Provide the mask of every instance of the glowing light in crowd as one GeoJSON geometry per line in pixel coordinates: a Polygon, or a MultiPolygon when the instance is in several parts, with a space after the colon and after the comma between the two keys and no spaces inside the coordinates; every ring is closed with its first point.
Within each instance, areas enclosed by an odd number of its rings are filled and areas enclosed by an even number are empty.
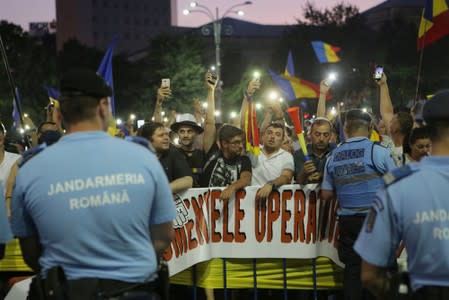
{"type": "Polygon", "coordinates": [[[26,124],[25,127],[24,125],[25,130],[29,130],[30,128],[30,126],[26,124]]]}
{"type": "Polygon", "coordinates": [[[162,111],[161,114],[161,116],[165,116],[165,111],[162,111]]]}
{"type": "Polygon", "coordinates": [[[328,80],[331,82],[334,82],[337,78],[337,73],[335,72],[330,72],[328,76],[328,80]]]}
{"type": "Polygon", "coordinates": [[[129,118],[131,119],[129,120],[135,120],[136,119],[136,115],[134,114],[130,114],[129,118]]]}
{"type": "Polygon", "coordinates": [[[177,137],[173,139],[173,141],[175,145],[179,145],[179,137],[177,137]]]}
{"type": "Polygon", "coordinates": [[[237,14],[240,16],[244,16],[245,15],[244,11],[240,10],[236,12],[238,13],[237,14]]]}
{"type": "Polygon", "coordinates": [[[261,103],[255,103],[255,106],[257,110],[259,110],[263,107],[261,103]]]}
{"type": "Polygon", "coordinates": [[[155,119],[155,117],[153,117],[152,116],[151,121],[154,121],[155,119]]]}
{"type": "Polygon", "coordinates": [[[314,115],[312,115],[312,118],[315,119],[317,117],[314,115]]]}
{"type": "Polygon", "coordinates": [[[340,106],[344,106],[344,102],[340,102],[340,106]]]}
{"type": "Polygon", "coordinates": [[[269,99],[273,101],[277,99],[278,97],[278,93],[275,91],[270,91],[268,97],[269,99]]]}
{"type": "Polygon", "coordinates": [[[214,115],[218,117],[219,116],[221,115],[221,111],[217,110],[214,112],[214,115]]]}
{"type": "Polygon", "coordinates": [[[163,122],[166,122],[164,123],[168,122],[168,118],[166,117],[164,117],[163,120],[163,122]]]}
{"type": "Polygon", "coordinates": [[[194,8],[198,5],[197,4],[196,2],[190,2],[190,7],[194,8]]]}
{"type": "Polygon", "coordinates": [[[24,117],[27,118],[29,115],[26,113],[24,113],[24,117]]]}
{"type": "Polygon", "coordinates": [[[333,117],[334,116],[337,115],[337,111],[335,107],[332,107],[330,113],[333,117]]]}
{"type": "Polygon", "coordinates": [[[183,12],[184,15],[187,15],[191,12],[187,9],[184,9],[183,12]]]}
{"type": "Polygon", "coordinates": [[[369,112],[368,111],[368,109],[366,108],[362,108],[362,111],[365,113],[369,112]]]}
{"type": "Polygon", "coordinates": [[[237,113],[234,111],[233,110],[230,114],[230,118],[233,119],[237,117],[237,113]]]}
{"type": "Polygon", "coordinates": [[[24,134],[25,132],[26,131],[22,128],[19,129],[20,134],[24,134]]]}
{"type": "Polygon", "coordinates": [[[253,74],[253,78],[258,79],[261,77],[261,73],[258,71],[254,71],[253,74]]]}
{"type": "Polygon", "coordinates": [[[282,97],[280,97],[279,100],[280,103],[283,103],[284,102],[284,98],[282,97]]]}
{"type": "Polygon", "coordinates": [[[118,126],[122,125],[123,122],[122,121],[119,117],[117,120],[116,118],[116,125],[120,125],[118,126]]]}
{"type": "Polygon", "coordinates": [[[203,102],[202,105],[202,106],[205,110],[208,106],[208,103],[207,102],[203,102]]]}
{"type": "Polygon", "coordinates": [[[211,71],[216,71],[216,69],[215,65],[211,65],[210,68],[211,71]]]}

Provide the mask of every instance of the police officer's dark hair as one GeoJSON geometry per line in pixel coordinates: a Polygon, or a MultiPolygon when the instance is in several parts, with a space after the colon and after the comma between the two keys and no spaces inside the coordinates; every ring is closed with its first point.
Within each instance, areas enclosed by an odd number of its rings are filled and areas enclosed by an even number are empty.
{"type": "Polygon", "coordinates": [[[442,140],[440,139],[448,138],[449,136],[449,120],[434,120],[436,121],[427,122],[427,126],[429,134],[429,136],[432,142],[442,140]]]}
{"type": "Polygon", "coordinates": [[[400,129],[400,133],[403,135],[407,135],[412,130],[414,121],[413,122],[413,118],[410,113],[401,111],[397,113],[396,116],[398,120],[400,129]]]}
{"type": "Polygon", "coordinates": [[[406,153],[410,154],[411,150],[411,145],[413,145],[419,139],[430,139],[430,135],[429,131],[427,127],[418,127],[420,128],[415,128],[411,130],[409,134],[404,138],[403,147],[403,152],[406,153]]]}
{"type": "Polygon", "coordinates": [[[243,138],[244,133],[242,130],[234,126],[230,125],[225,125],[220,128],[218,138],[220,143],[224,142],[224,141],[228,142],[233,138],[237,136],[242,136],[243,138]]]}
{"type": "Polygon", "coordinates": [[[49,121],[45,121],[41,123],[40,123],[37,130],[38,133],[42,133],[42,130],[43,126],[48,125],[52,125],[56,126],[57,124],[54,122],[49,121]]]}
{"type": "Polygon", "coordinates": [[[162,123],[158,122],[150,122],[143,124],[138,130],[137,135],[146,139],[150,141],[151,142],[152,141],[152,137],[155,132],[158,128],[164,128],[164,126],[162,123]]]}
{"type": "Polygon", "coordinates": [[[284,137],[285,131],[285,126],[283,124],[275,122],[273,122],[269,124],[266,128],[264,134],[270,127],[273,128],[278,128],[282,129],[282,137],[284,137]]]}
{"type": "Polygon", "coordinates": [[[95,118],[96,113],[96,109],[99,103],[100,98],[96,98],[91,96],[79,95],[73,95],[69,96],[60,96],[60,106],[63,119],[66,124],[72,124],[77,123],[81,121],[89,120],[95,118]]]}

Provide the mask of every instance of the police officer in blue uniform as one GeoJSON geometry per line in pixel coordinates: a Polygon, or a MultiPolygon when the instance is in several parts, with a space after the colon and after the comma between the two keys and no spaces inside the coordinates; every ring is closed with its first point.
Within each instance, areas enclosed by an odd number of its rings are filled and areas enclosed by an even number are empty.
{"type": "MultiPolygon", "coordinates": [[[[12,239],[12,235],[9,222],[6,211],[6,202],[1,200],[0,205],[0,260],[4,257],[5,253],[5,244],[12,239]]],[[[4,195],[3,188],[0,184],[0,195],[4,195]]]]}
{"type": "Polygon", "coordinates": [[[326,163],[324,177],[322,185],[322,197],[326,200],[336,196],[340,207],[337,212],[339,223],[339,238],[338,249],[339,259],[345,264],[344,279],[344,299],[364,299],[360,278],[361,258],[353,251],[353,245],[363,224],[364,219],[368,213],[376,192],[380,186],[383,175],[395,167],[394,162],[388,150],[382,146],[369,140],[372,128],[370,115],[360,110],[352,110],[347,113],[344,128],[346,141],[333,151],[326,163]]]}
{"type": "Polygon", "coordinates": [[[391,281],[387,271],[388,267],[392,265],[396,258],[396,251],[401,240],[405,245],[408,256],[408,270],[412,293],[410,297],[414,299],[449,299],[449,170],[449,90],[445,90],[438,93],[424,105],[423,118],[428,126],[432,145],[431,156],[423,158],[419,163],[407,165],[384,176],[384,187],[378,191],[369,215],[355,245],[355,251],[363,258],[362,269],[362,281],[365,286],[381,297],[387,292],[396,291],[396,287],[391,286],[391,281]]]}
{"type": "Polygon", "coordinates": [[[92,299],[118,297],[125,293],[146,293],[154,296],[155,282],[157,276],[158,258],[169,245],[173,237],[172,220],[177,216],[168,182],[156,156],[147,148],[140,145],[109,136],[106,132],[111,117],[110,108],[107,97],[111,96],[111,90],[100,76],[89,70],[74,70],[65,74],[61,81],[61,110],[68,134],[30,159],[19,169],[13,194],[12,227],[13,233],[19,238],[24,260],[35,272],[40,273],[33,282],[30,292],[30,299],[48,299],[46,295],[53,295],[53,299],[92,299]],[[58,293],[63,296],[54,298],[58,293]]]}

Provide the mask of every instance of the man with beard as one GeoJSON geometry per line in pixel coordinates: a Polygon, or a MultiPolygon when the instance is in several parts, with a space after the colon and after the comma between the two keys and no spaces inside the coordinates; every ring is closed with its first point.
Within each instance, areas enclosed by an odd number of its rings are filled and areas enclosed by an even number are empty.
{"type": "Polygon", "coordinates": [[[250,156],[252,164],[252,180],[251,185],[260,185],[261,189],[257,192],[256,197],[257,201],[266,199],[272,191],[285,184],[290,184],[294,173],[294,162],[292,154],[286,151],[281,148],[284,138],[285,130],[283,125],[278,123],[272,123],[267,127],[262,136],[263,145],[261,152],[258,156],[252,155],[250,156]]]}
{"type": "Polygon", "coordinates": [[[231,125],[224,125],[219,131],[218,143],[220,151],[216,152],[209,158],[204,167],[204,171],[200,178],[200,187],[226,187],[222,192],[220,198],[223,199],[228,199],[238,190],[251,184],[251,162],[247,156],[241,155],[243,148],[243,131],[231,125]]]}
{"type": "Polygon", "coordinates": [[[149,140],[154,149],[159,160],[167,176],[172,192],[177,193],[183,191],[192,187],[193,181],[192,175],[189,166],[179,151],[175,148],[170,146],[168,130],[162,123],[154,122],[144,124],[144,125],[139,128],[138,135],[139,136],[149,140]]]}
{"type": "Polygon", "coordinates": [[[300,184],[317,183],[321,182],[323,177],[324,168],[328,154],[335,148],[335,144],[330,144],[330,140],[332,132],[332,125],[328,119],[320,117],[315,120],[310,129],[310,136],[311,144],[306,145],[309,155],[309,160],[306,159],[301,149],[294,152],[295,170],[295,176],[296,182],[300,184]]]}
{"type": "Polygon", "coordinates": [[[207,104],[205,118],[204,129],[198,125],[194,116],[190,114],[183,114],[178,121],[171,125],[171,130],[177,133],[179,138],[179,146],[178,150],[182,153],[186,160],[192,171],[195,186],[198,186],[200,176],[203,171],[203,167],[206,162],[206,155],[211,148],[214,142],[216,130],[215,125],[215,118],[214,111],[215,105],[214,96],[218,78],[214,76],[211,72],[207,72],[205,80],[208,89],[207,104]],[[203,133],[201,147],[196,147],[195,143],[197,136],[203,133]]]}

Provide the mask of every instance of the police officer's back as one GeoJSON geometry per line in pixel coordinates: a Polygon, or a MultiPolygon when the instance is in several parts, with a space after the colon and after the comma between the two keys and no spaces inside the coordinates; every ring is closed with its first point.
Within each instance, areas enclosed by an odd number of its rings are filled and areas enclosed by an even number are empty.
{"type": "Polygon", "coordinates": [[[324,179],[322,185],[322,195],[324,199],[329,199],[336,195],[339,205],[337,213],[339,221],[339,237],[338,252],[340,260],[345,263],[344,284],[345,299],[364,299],[360,279],[360,272],[361,258],[353,251],[353,246],[374,198],[376,191],[381,186],[381,176],[394,167],[394,163],[388,150],[384,147],[369,140],[371,128],[371,119],[370,115],[359,110],[350,110],[346,116],[345,129],[346,141],[333,151],[329,157],[325,167],[324,179]]]}
{"type": "MultiPolygon", "coordinates": [[[[33,270],[39,271],[48,281],[49,273],[58,266],[62,267],[69,281],[69,293],[72,300],[93,298],[99,293],[112,293],[118,289],[132,288],[136,284],[155,281],[157,274],[157,257],[170,243],[172,236],[172,221],[176,215],[171,193],[166,177],[156,157],[148,148],[110,136],[105,133],[110,119],[110,109],[107,98],[112,91],[99,76],[91,71],[79,70],[66,73],[61,82],[61,109],[68,132],[59,142],[43,151],[24,164],[18,172],[13,197],[13,219],[12,226],[14,234],[19,237],[25,261],[33,270]]],[[[147,291],[152,288],[150,283],[140,287],[147,291]]]]}
{"type": "Polygon", "coordinates": [[[423,158],[420,163],[408,165],[400,169],[395,170],[384,177],[385,185],[377,194],[369,216],[354,247],[364,261],[362,269],[362,280],[365,285],[380,296],[385,293],[391,282],[385,270],[394,262],[397,248],[401,240],[404,242],[408,256],[408,268],[411,286],[413,292],[412,299],[449,299],[449,203],[448,199],[449,189],[449,89],[436,94],[424,107],[423,116],[425,121],[429,127],[430,137],[432,141],[432,156],[423,158]]]}

